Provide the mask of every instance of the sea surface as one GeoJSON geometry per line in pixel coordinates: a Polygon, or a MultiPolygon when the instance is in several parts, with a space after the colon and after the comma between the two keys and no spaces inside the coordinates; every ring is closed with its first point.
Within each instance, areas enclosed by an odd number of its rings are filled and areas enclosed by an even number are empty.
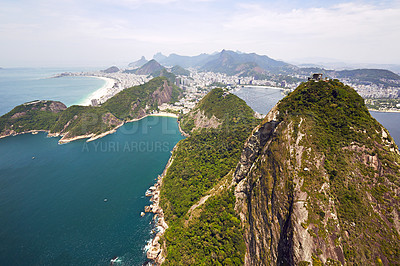
{"type": "Polygon", "coordinates": [[[146,205],[150,205],[149,199],[144,196],[147,189],[154,184],[158,175],[162,173],[176,143],[183,138],[180,133],[175,118],[165,117],[148,117],[139,121],[126,124],[115,133],[89,143],[81,140],[61,145],[57,143],[60,138],[47,138],[45,133],[22,135],[0,139],[0,265],[110,265],[110,260],[117,255],[122,261],[115,265],[142,265],[146,260],[144,247],[151,236],[153,214],[140,215],[146,205]]]}
{"type": "MultiPolygon", "coordinates": [[[[157,177],[163,170],[176,143],[183,138],[179,132],[176,119],[165,117],[148,117],[139,121],[126,124],[115,133],[89,143],[81,140],[62,145],[57,144],[59,138],[47,138],[45,133],[22,135],[0,139],[0,265],[110,265],[110,259],[117,256],[121,259],[120,265],[142,265],[146,260],[144,247],[151,237],[152,221],[152,213],[141,217],[140,213],[150,201],[144,195],[147,188],[154,184],[157,177]]],[[[0,115],[6,113],[16,105],[36,99],[48,99],[59,100],[69,105],[79,102],[104,84],[102,80],[86,78],[65,78],[49,79],[52,75],[68,71],[75,72],[84,70],[64,69],[2,69],[0,73],[0,115]]],[[[280,90],[269,88],[247,87],[234,93],[243,99],[257,112],[266,114],[283,96],[280,90]]],[[[400,114],[372,113],[373,116],[387,128],[398,144],[400,143],[399,124],[400,114]]]]}
{"type": "Polygon", "coordinates": [[[0,70],[0,116],[10,111],[16,106],[29,101],[38,100],[55,100],[60,101],[68,106],[81,103],[93,92],[105,85],[105,81],[97,78],[87,77],[70,77],[50,78],[58,74],[65,72],[77,72],[93,70],[95,69],[75,68],[6,68],[0,70]]]}
{"type": "MultiPolygon", "coordinates": [[[[255,111],[261,114],[267,114],[277,102],[283,98],[284,96],[281,90],[275,88],[253,87],[244,87],[233,93],[247,102],[247,104],[255,111]]],[[[400,148],[400,113],[376,112],[370,112],[372,116],[386,128],[395,141],[400,148]]]]}

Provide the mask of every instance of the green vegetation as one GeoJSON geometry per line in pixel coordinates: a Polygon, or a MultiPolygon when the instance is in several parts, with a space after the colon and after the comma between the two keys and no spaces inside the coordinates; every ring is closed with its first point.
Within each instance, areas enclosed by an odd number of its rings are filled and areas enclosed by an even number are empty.
{"type": "Polygon", "coordinates": [[[107,110],[103,108],[99,107],[85,106],[72,106],[67,109],[61,113],[57,121],[51,129],[50,132],[54,133],[64,131],[69,133],[69,136],[77,136],[84,135],[92,133],[97,134],[110,130],[114,127],[108,124],[102,119],[107,112],[107,110]]]}
{"type": "Polygon", "coordinates": [[[187,76],[191,75],[190,74],[190,71],[187,70],[178,65],[174,65],[176,66],[172,67],[171,72],[176,75],[187,76]]]}
{"type": "Polygon", "coordinates": [[[122,91],[110,99],[101,107],[109,111],[117,117],[117,118],[127,120],[137,118],[140,112],[144,110],[148,113],[157,110],[158,106],[158,99],[155,99],[153,96],[157,90],[162,91],[160,90],[171,89],[171,99],[163,99],[167,102],[173,102],[177,101],[180,95],[180,89],[170,83],[166,83],[166,77],[157,77],[142,85],[129,88],[122,91]]]}
{"type": "Polygon", "coordinates": [[[33,130],[45,130],[54,133],[68,133],[68,137],[92,134],[99,134],[111,130],[124,121],[139,118],[158,110],[158,104],[165,102],[171,103],[177,101],[181,94],[181,89],[172,84],[164,77],[159,77],[151,80],[147,83],[129,88],[123,90],[99,107],[85,106],[72,106],[67,108],[62,103],[49,101],[42,101],[32,104],[24,104],[16,107],[10,112],[0,118],[0,133],[5,135],[8,131],[13,130],[17,133],[33,130]]]}
{"type": "Polygon", "coordinates": [[[279,120],[288,119],[288,116],[304,115],[312,119],[316,124],[316,133],[319,146],[326,150],[336,150],[344,146],[348,145],[353,141],[360,143],[371,143],[379,137],[376,131],[380,132],[380,125],[376,120],[372,118],[364,104],[364,100],[350,87],[343,84],[336,80],[332,80],[328,82],[315,82],[311,81],[302,84],[279,104],[279,120]],[[371,136],[366,140],[365,135],[371,136]]]}
{"type": "Polygon", "coordinates": [[[52,129],[52,128],[59,118],[59,114],[62,110],[67,109],[65,105],[59,102],[49,101],[34,101],[34,102],[23,104],[16,107],[12,110],[6,114],[0,117],[0,133],[3,133],[7,130],[12,130],[18,133],[34,130],[44,130],[48,131],[52,129]],[[57,104],[57,106],[53,111],[50,107],[57,104]]]}
{"type": "Polygon", "coordinates": [[[161,70],[154,72],[151,75],[154,77],[166,77],[172,85],[173,84],[174,84],[176,80],[176,75],[173,73],[169,72],[164,68],[161,69],[161,70]]]}
{"type": "MultiPolygon", "coordinates": [[[[324,238],[333,233],[334,226],[325,227],[323,222],[326,210],[321,209],[321,206],[328,206],[328,197],[333,199],[337,207],[338,220],[342,231],[340,236],[346,262],[352,264],[370,262],[374,259],[374,255],[384,256],[391,263],[397,262],[400,257],[400,237],[393,223],[391,206],[399,206],[399,199],[395,197],[394,187],[399,187],[400,157],[390,150],[398,149],[390,136],[382,137],[382,127],[369,113],[362,98],[351,88],[335,80],[318,82],[310,81],[302,84],[278,105],[279,114],[278,118],[280,122],[299,124],[299,120],[303,117],[302,133],[307,137],[302,140],[302,144],[312,148],[317,153],[322,155],[324,167],[328,175],[329,181],[329,189],[326,193],[319,190],[326,181],[321,172],[314,170],[300,172],[300,176],[304,179],[302,190],[307,192],[309,197],[308,213],[308,222],[304,226],[315,225],[318,230],[314,231],[315,236],[324,238]],[[380,164],[374,162],[379,159],[380,164]]],[[[303,164],[315,160],[315,153],[302,157],[303,164]]],[[[293,133],[296,138],[298,133],[295,127],[293,133]]]]}
{"type": "Polygon", "coordinates": [[[240,222],[233,209],[235,200],[232,191],[224,190],[220,195],[209,198],[204,206],[200,207],[201,211],[200,216],[188,221],[191,214],[187,212],[200,198],[204,196],[234,168],[240,156],[244,142],[253,128],[260,122],[253,117],[254,112],[244,102],[236,96],[231,94],[224,94],[223,89],[214,89],[199,103],[195,109],[181,119],[181,125],[188,133],[193,127],[193,115],[200,110],[209,118],[213,116],[221,120],[222,124],[217,128],[200,128],[191,133],[191,136],[179,143],[178,148],[174,153],[174,160],[163,180],[163,186],[161,192],[161,202],[169,228],[166,233],[165,238],[167,245],[167,264],[176,265],[182,264],[199,265],[231,265],[242,265],[244,255],[244,244],[240,227],[240,222]]]}
{"type": "Polygon", "coordinates": [[[166,232],[165,237],[168,249],[168,255],[165,265],[243,265],[245,249],[240,221],[234,210],[235,199],[232,189],[209,199],[204,206],[199,217],[190,223],[186,228],[180,223],[172,223],[170,227],[166,232]]]}

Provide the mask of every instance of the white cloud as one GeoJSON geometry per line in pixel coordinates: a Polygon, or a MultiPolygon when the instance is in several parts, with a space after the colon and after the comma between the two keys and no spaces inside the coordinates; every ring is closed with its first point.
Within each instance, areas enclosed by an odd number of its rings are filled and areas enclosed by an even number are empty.
{"type": "MultiPolygon", "coordinates": [[[[109,0],[63,0],[57,1],[39,0],[33,3],[29,0],[21,0],[24,4],[9,2],[0,6],[0,51],[12,51],[22,43],[35,43],[26,50],[21,58],[29,58],[33,61],[40,57],[50,60],[62,50],[65,57],[82,61],[96,57],[111,61],[115,58],[138,58],[143,54],[148,56],[155,52],[187,54],[193,55],[200,53],[228,49],[265,54],[275,58],[286,59],[306,57],[330,57],[361,62],[392,63],[400,63],[400,54],[397,47],[400,40],[400,5],[393,4],[379,5],[365,4],[361,2],[340,4],[318,8],[306,8],[289,5],[282,9],[277,5],[273,8],[264,1],[254,4],[212,0],[122,0],[117,2],[109,0]]],[[[2,53],[0,57],[0,62],[14,62],[13,53],[2,53]]]]}
{"type": "Polygon", "coordinates": [[[238,6],[240,11],[224,24],[224,30],[250,36],[258,36],[251,39],[255,41],[259,40],[264,43],[268,43],[281,58],[291,52],[290,56],[296,56],[292,52],[300,51],[310,54],[316,53],[321,56],[329,54],[343,58],[351,58],[355,60],[364,60],[365,56],[372,60],[383,59],[382,55],[388,62],[393,55],[400,63],[400,54],[392,49],[393,43],[400,43],[400,19],[400,8],[378,8],[372,5],[352,3],[346,3],[327,8],[294,9],[289,11],[284,11],[271,10],[262,5],[250,5],[246,4],[238,6]]]}

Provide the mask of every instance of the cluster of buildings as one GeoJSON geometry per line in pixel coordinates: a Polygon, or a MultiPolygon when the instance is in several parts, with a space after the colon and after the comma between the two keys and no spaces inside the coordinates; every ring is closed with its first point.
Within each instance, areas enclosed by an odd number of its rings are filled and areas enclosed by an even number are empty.
{"type": "Polygon", "coordinates": [[[182,76],[177,78],[177,85],[183,87],[199,87],[203,88],[212,86],[213,84],[217,86],[220,85],[224,85],[228,87],[234,87],[242,85],[270,86],[276,87],[287,88],[294,88],[298,86],[299,82],[294,83],[290,83],[284,80],[280,81],[275,81],[268,79],[256,79],[253,77],[242,77],[238,75],[229,76],[225,74],[221,73],[207,72],[198,72],[192,68],[189,77],[182,76]]]}
{"type": "Polygon", "coordinates": [[[383,87],[382,85],[372,84],[366,84],[368,85],[360,84],[356,84],[351,81],[351,80],[345,79],[347,80],[340,80],[344,83],[352,87],[364,98],[372,98],[376,99],[381,98],[400,98],[400,88],[396,87],[383,87]]]}
{"type": "MultiPolygon", "coordinates": [[[[290,83],[285,80],[269,79],[259,80],[252,77],[240,77],[237,75],[230,76],[222,73],[206,72],[199,72],[194,69],[190,69],[190,76],[179,75],[176,79],[176,85],[180,87],[184,90],[184,96],[180,101],[173,104],[164,104],[159,107],[160,111],[170,111],[184,114],[190,111],[202,97],[204,97],[213,87],[226,87],[229,91],[245,85],[267,86],[284,88],[288,92],[296,88],[301,83],[297,80],[307,80],[307,76],[293,76],[290,83]]],[[[103,77],[111,79],[115,81],[113,85],[106,88],[99,96],[91,101],[91,105],[96,106],[101,104],[119,92],[130,87],[143,84],[149,81],[152,77],[148,75],[138,75],[121,71],[110,73],[100,71],[96,72],[68,73],[60,74],[63,76],[69,75],[80,76],[88,76],[103,77]]],[[[400,88],[394,87],[384,88],[376,84],[356,84],[350,80],[341,80],[342,82],[355,88],[363,98],[400,98],[400,88]]],[[[322,74],[316,74],[311,79],[318,80],[322,78],[322,74]]]]}

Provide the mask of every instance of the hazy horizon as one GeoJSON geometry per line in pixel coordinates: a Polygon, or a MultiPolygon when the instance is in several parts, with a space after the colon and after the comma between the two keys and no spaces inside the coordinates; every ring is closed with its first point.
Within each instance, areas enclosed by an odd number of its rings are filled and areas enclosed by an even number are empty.
{"type": "Polygon", "coordinates": [[[266,55],[274,59],[289,62],[297,61],[302,58],[331,58],[336,61],[352,64],[400,64],[400,53],[396,50],[400,39],[400,1],[370,1],[366,0],[352,1],[329,0],[322,3],[314,0],[305,2],[294,0],[275,1],[213,0],[121,0],[117,2],[109,0],[88,1],[70,0],[51,1],[47,0],[25,0],[17,1],[3,0],[0,9],[0,67],[36,67],[95,66],[124,65],[137,60],[142,56],[150,59],[158,52],[168,55],[172,53],[193,56],[198,54],[219,52],[223,49],[266,55]]]}

